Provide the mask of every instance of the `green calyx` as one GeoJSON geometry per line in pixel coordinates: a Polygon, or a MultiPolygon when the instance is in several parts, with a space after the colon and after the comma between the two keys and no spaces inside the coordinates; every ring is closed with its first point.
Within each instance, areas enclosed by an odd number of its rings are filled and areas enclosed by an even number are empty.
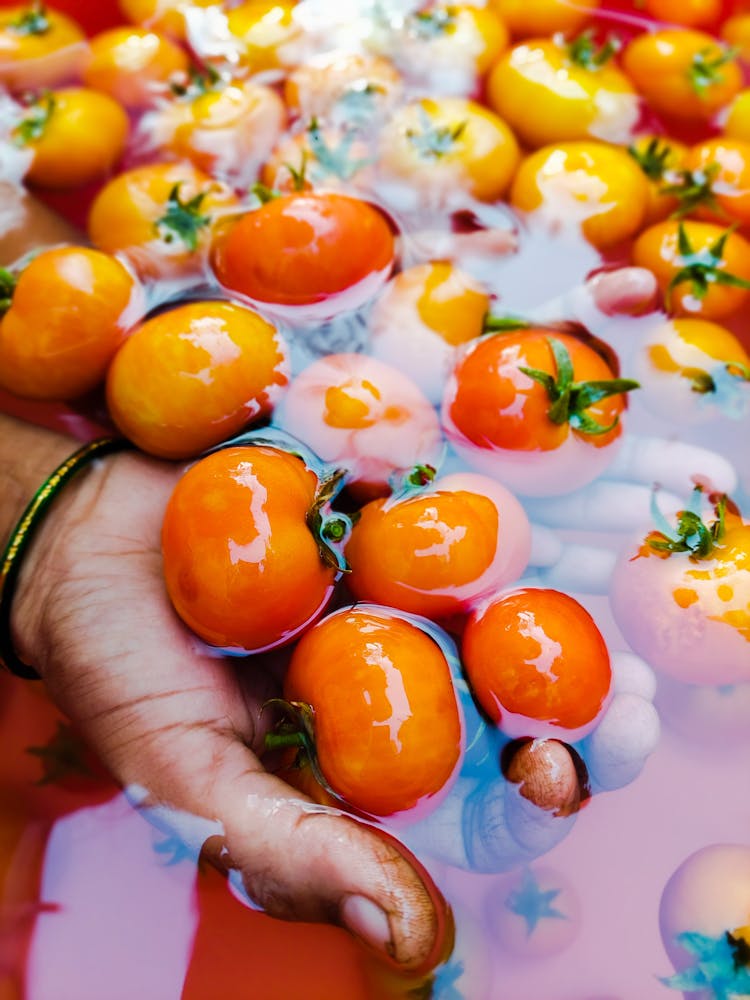
{"type": "Polygon", "coordinates": [[[165,213],[155,224],[156,230],[165,242],[171,243],[177,240],[184,244],[187,249],[193,251],[197,250],[200,236],[202,229],[211,223],[211,215],[201,214],[201,207],[206,196],[206,192],[201,192],[189,200],[183,202],[180,198],[180,192],[181,182],[177,182],[170,191],[167,201],[167,209],[165,213]]]}
{"type": "MultiPolygon", "coordinates": [[[[256,198],[261,205],[265,204],[282,196],[281,192],[266,185],[259,182],[255,182],[250,189],[250,194],[256,198]]],[[[293,169],[289,167],[290,171],[293,169]]]]}
{"type": "Polygon", "coordinates": [[[716,545],[720,543],[725,533],[725,518],[728,497],[724,494],[720,495],[714,505],[716,520],[707,525],[699,513],[703,494],[703,487],[695,486],[688,509],[678,512],[676,526],[671,526],[659,509],[656,500],[656,490],[652,494],[651,509],[652,517],[658,529],[645,540],[649,547],[658,552],[673,553],[687,553],[695,559],[705,558],[712,553],[716,545]]]}
{"type": "Polygon", "coordinates": [[[316,540],[321,558],[325,565],[332,567],[340,573],[350,572],[350,568],[343,553],[343,548],[350,534],[352,526],[351,520],[347,515],[331,510],[331,503],[343,486],[346,472],[340,468],[321,481],[313,505],[307,513],[307,525],[316,540]]]}
{"type": "Polygon", "coordinates": [[[273,698],[264,703],[261,710],[274,709],[280,712],[280,719],[272,731],[266,734],[264,741],[266,751],[282,750],[292,747],[298,750],[293,766],[299,768],[310,766],[315,779],[321,787],[333,797],[338,797],[329,784],[319,765],[315,742],[315,713],[313,707],[307,702],[290,701],[280,698],[273,698]]]}
{"type": "Polygon", "coordinates": [[[718,214],[725,214],[717,202],[713,184],[720,169],[719,163],[712,163],[702,170],[681,170],[676,173],[676,179],[660,189],[660,194],[676,197],[679,203],[678,207],[671,217],[675,218],[682,218],[690,214],[699,207],[707,207],[718,214]]]}
{"type": "Polygon", "coordinates": [[[0,267],[0,318],[7,312],[10,307],[17,282],[16,278],[8,269],[0,267]]]}
{"type": "Polygon", "coordinates": [[[532,325],[529,321],[521,317],[512,315],[500,316],[495,316],[489,313],[485,318],[483,324],[482,334],[488,334],[510,332],[516,331],[522,329],[527,329],[532,325]]]}
{"type": "Polygon", "coordinates": [[[455,32],[456,28],[456,10],[452,7],[439,8],[429,11],[419,11],[412,15],[409,22],[414,34],[418,37],[425,39],[430,39],[455,32]]]}
{"type": "Polygon", "coordinates": [[[410,129],[406,132],[407,138],[421,156],[425,158],[438,159],[451,152],[455,144],[459,141],[467,126],[468,122],[462,121],[454,125],[435,126],[424,108],[419,107],[420,125],[420,130],[410,129]]]}
{"type": "Polygon", "coordinates": [[[724,249],[729,236],[735,231],[736,226],[731,227],[722,233],[712,246],[698,251],[694,250],[689,240],[684,224],[680,223],[678,229],[678,249],[682,264],[668,284],[665,296],[665,304],[670,310],[672,291],[681,284],[689,282],[693,296],[699,299],[705,298],[711,284],[750,289],[750,282],[722,268],[724,249]]]}
{"type": "Polygon", "coordinates": [[[555,338],[550,337],[546,339],[554,358],[556,370],[555,376],[545,371],[519,366],[519,370],[544,387],[552,404],[547,412],[549,419],[558,426],[568,422],[573,429],[592,436],[608,433],[616,427],[619,421],[617,415],[610,425],[602,425],[585,411],[604,398],[627,392],[640,387],[638,382],[626,379],[594,380],[583,382],[574,381],[573,367],[569,352],[563,343],[555,338]]]}
{"type": "Polygon", "coordinates": [[[191,67],[187,74],[179,74],[170,81],[170,91],[176,97],[182,100],[191,101],[205,94],[217,91],[223,88],[224,82],[219,72],[211,66],[207,65],[201,68],[191,67]]]}
{"type": "Polygon", "coordinates": [[[693,88],[700,98],[705,96],[709,88],[724,81],[723,67],[734,61],[738,53],[735,48],[721,48],[717,46],[709,46],[696,53],[688,70],[688,77],[693,88]]]}
{"type": "Polygon", "coordinates": [[[317,119],[313,117],[307,129],[308,143],[312,154],[317,162],[326,173],[331,174],[343,180],[349,180],[361,169],[370,163],[368,159],[352,157],[352,146],[357,136],[355,130],[346,128],[337,147],[332,147],[326,141],[317,119]]]}
{"type": "Polygon", "coordinates": [[[15,34],[22,35],[42,35],[51,30],[52,26],[47,13],[47,9],[44,3],[33,3],[8,25],[15,34]]]}
{"type": "Polygon", "coordinates": [[[292,178],[292,183],[293,191],[298,192],[305,191],[307,184],[307,179],[306,175],[308,162],[309,159],[307,150],[303,150],[301,156],[300,167],[296,168],[288,162],[284,162],[284,167],[288,170],[292,178]]]}
{"type": "Polygon", "coordinates": [[[43,93],[29,106],[27,115],[12,131],[13,141],[20,147],[26,146],[42,137],[50,121],[55,109],[56,101],[52,93],[47,91],[43,93]]]}
{"type": "Polygon", "coordinates": [[[627,151],[640,167],[645,176],[652,180],[657,181],[662,179],[668,169],[673,150],[669,143],[657,136],[651,139],[644,149],[640,150],[634,145],[629,146],[627,151]]]}
{"type": "Polygon", "coordinates": [[[566,49],[569,59],[576,65],[590,71],[596,72],[608,63],[621,48],[621,40],[615,36],[608,36],[601,44],[596,42],[593,30],[586,30],[566,45],[566,49]]]}

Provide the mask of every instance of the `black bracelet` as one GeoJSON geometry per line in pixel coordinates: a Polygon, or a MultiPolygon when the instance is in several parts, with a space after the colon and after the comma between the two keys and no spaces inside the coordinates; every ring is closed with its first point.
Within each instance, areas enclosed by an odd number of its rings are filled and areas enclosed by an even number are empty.
{"type": "Polygon", "coordinates": [[[32,665],[24,663],[17,655],[12,644],[10,622],[12,602],[24,555],[48,508],[66,484],[76,473],[96,459],[114,453],[135,447],[128,440],[106,437],[91,442],[81,447],[53,471],[38,490],[20,518],[0,559],[0,666],[20,677],[27,679],[38,679],[39,675],[32,665]]]}

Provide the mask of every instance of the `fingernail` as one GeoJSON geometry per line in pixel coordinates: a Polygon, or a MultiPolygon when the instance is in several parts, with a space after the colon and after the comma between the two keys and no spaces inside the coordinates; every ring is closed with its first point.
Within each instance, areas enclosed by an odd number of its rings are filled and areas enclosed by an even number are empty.
{"type": "Polygon", "coordinates": [[[381,907],[368,898],[360,895],[349,895],[345,899],[340,909],[341,919],[346,928],[370,946],[389,955],[393,955],[393,945],[388,917],[381,907]]]}

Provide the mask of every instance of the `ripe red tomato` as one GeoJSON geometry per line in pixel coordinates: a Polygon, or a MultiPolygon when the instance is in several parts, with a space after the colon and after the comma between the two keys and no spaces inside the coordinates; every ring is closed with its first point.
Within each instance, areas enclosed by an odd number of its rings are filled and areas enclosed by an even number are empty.
{"type": "Polygon", "coordinates": [[[386,609],[372,605],[342,609],[327,617],[307,633],[296,647],[284,683],[285,700],[310,705],[317,763],[330,788],[351,806],[369,815],[384,816],[403,812],[419,805],[437,804],[437,798],[455,775],[462,753],[462,722],[448,662],[438,642],[415,624],[386,609]]]}
{"type": "Polygon", "coordinates": [[[387,500],[378,499],[363,507],[345,549],[351,571],[347,582],[356,598],[392,606],[405,611],[438,619],[470,609],[482,597],[495,592],[519,578],[528,562],[531,540],[530,529],[525,512],[514,496],[492,479],[469,473],[458,473],[438,479],[425,488],[405,491],[403,495],[387,500]]]}
{"type": "Polygon", "coordinates": [[[345,308],[353,308],[372,296],[389,275],[394,261],[394,239],[386,218],[368,202],[336,193],[307,192],[274,198],[241,218],[216,243],[213,262],[216,275],[223,286],[255,301],[277,306],[303,306],[324,303],[346,291],[345,308]]]}
{"type": "Polygon", "coordinates": [[[603,470],[614,455],[613,447],[622,433],[620,416],[625,406],[623,392],[638,386],[633,381],[614,379],[612,369],[595,349],[574,336],[537,327],[517,332],[480,338],[460,357],[446,386],[442,412],[443,426],[451,442],[468,463],[525,495],[547,495],[570,491],[593,480],[603,470]]]}
{"type": "Polygon", "coordinates": [[[319,478],[300,458],[268,446],[230,447],[210,455],[192,466],[179,481],[169,501],[164,518],[162,540],[166,586],[178,614],[206,643],[237,652],[259,652],[289,643],[321,614],[332,595],[339,571],[323,559],[320,540],[307,525],[307,517],[315,507],[319,478]]]}
{"type": "Polygon", "coordinates": [[[196,301],[159,314],[139,326],[118,351],[107,377],[107,401],[110,414],[122,432],[143,450],[164,458],[192,457],[239,432],[248,424],[269,415],[289,379],[288,348],[276,328],[253,310],[228,302],[196,301]]]}
{"type": "Polygon", "coordinates": [[[607,699],[611,684],[611,669],[607,647],[592,617],[577,601],[562,592],[529,588],[496,598],[471,616],[465,630],[462,643],[462,658],[473,692],[487,715],[512,736],[551,736],[563,729],[582,736],[594,726],[607,699]]]}
{"type": "Polygon", "coordinates": [[[116,257],[83,247],[62,247],[41,252],[24,268],[13,287],[6,289],[11,303],[0,321],[0,385],[19,396],[36,399],[57,400],[73,399],[93,389],[104,379],[108,365],[124,340],[128,328],[140,317],[144,302],[140,286],[116,257]]]}

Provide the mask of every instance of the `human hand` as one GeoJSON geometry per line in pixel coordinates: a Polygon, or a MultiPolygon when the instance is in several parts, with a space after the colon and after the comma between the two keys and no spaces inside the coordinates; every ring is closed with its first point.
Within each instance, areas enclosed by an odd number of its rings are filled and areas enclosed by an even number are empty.
{"type": "Polygon", "coordinates": [[[276,693],[273,677],[252,660],[239,662],[213,654],[188,632],[170,606],[162,580],[160,534],[162,514],[180,469],[127,452],[107,459],[65,488],[39,532],[24,563],[13,606],[12,629],[19,656],[37,667],[51,693],[123,786],[147,790],[145,805],[162,805],[220,823],[224,836],[210,838],[204,849],[223,867],[238,868],[249,896],[273,916],[341,924],[407,971],[426,971],[439,960],[445,920],[444,903],[403,849],[371,828],[336,811],[315,806],[264,768],[260,760],[267,725],[260,707],[276,693]]]}

